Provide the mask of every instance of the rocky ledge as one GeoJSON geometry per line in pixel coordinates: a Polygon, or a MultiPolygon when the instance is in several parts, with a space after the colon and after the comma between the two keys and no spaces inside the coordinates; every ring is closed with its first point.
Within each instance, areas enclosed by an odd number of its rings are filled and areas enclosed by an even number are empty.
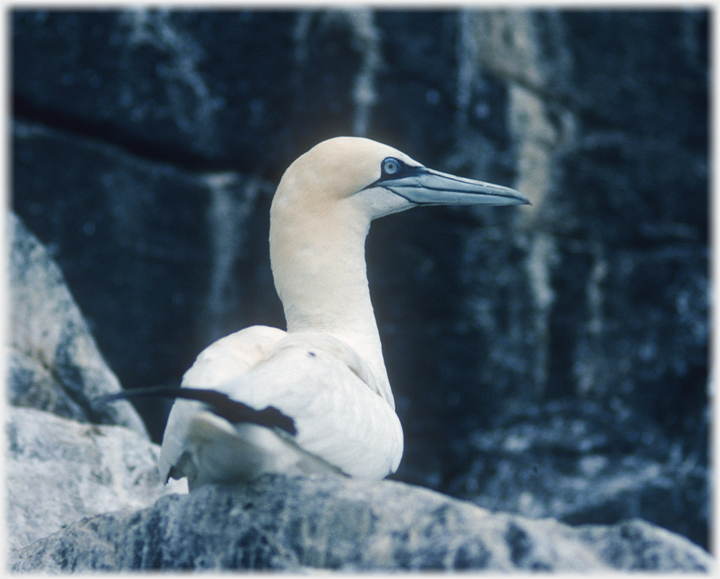
{"type": "Polygon", "coordinates": [[[288,477],[267,475],[251,484],[228,487],[204,487],[188,495],[172,495],[160,498],[153,506],[134,512],[114,512],[84,519],[11,555],[11,571],[33,572],[102,571],[205,569],[210,570],[238,568],[295,571],[321,568],[348,571],[428,570],[551,571],[710,571],[711,559],[707,553],[684,538],[637,519],[614,526],[568,526],[551,519],[534,520],[503,513],[497,513],[424,489],[393,481],[367,481],[329,477],[288,477]]]}

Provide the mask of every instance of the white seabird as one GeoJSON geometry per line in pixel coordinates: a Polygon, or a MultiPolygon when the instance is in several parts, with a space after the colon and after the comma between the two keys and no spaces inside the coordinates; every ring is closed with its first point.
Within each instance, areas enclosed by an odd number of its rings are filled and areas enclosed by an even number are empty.
{"type": "Polygon", "coordinates": [[[175,400],[164,434],[159,464],[161,479],[187,477],[190,489],[206,484],[250,480],[266,472],[289,474],[331,472],[376,480],[397,470],[403,451],[403,436],[387,374],[367,282],[364,246],[372,219],[422,205],[463,204],[511,205],[530,202],[512,189],[446,174],[426,168],[398,150],[365,138],[339,137],[322,142],[297,159],[284,173],[272,202],[270,217],[270,257],[275,286],[284,308],[288,331],[257,325],[222,338],[203,350],[183,377],[181,389],[164,389],[158,394],[192,398],[175,400]]]}

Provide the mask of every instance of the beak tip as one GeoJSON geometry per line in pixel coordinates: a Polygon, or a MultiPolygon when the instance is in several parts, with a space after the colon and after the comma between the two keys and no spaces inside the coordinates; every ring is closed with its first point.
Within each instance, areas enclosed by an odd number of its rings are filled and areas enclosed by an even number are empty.
{"type": "Polygon", "coordinates": [[[519,192],[513,189],[512,190],[513,196],[516,201],[516,204],[533,206],[532,202],[525,196],[519,192]]]}

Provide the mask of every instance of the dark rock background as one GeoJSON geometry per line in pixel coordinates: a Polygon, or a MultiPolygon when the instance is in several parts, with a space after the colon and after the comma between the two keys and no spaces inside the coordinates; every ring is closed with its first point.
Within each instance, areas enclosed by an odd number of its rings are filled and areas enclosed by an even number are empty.
{"type": "MultiPolygon", "coordinates": [[[[12,208],[57,260],[103,354],[125,388],[177,382],[201,349],[220,336],[255,323],[283,326],[282,309],[273,289],[267,256],[268,209],[275,186],[287,165],[316,142],[343,133],[381,140],[438,169],[516,187],[531,199],[534,207],[419,209],[375,222],[366,246],[371,289],[408,449],[396,478],[475,501],[484,507],[576,523],[611,523],[637,516],[681,533],[705,547],[708,542],[708,16],[708,11],[388,11],[384,10],[260,11],[248,10],[196,11],[150,10],[43,11],[14,9],[10,16],[12,87],[12,208]]],[[[155,441],[161,437],[167,407],[138,407],[155,441]]]]}

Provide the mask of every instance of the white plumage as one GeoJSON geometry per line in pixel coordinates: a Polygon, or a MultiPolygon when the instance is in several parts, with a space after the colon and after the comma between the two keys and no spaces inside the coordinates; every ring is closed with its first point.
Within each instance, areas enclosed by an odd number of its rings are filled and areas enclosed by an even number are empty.
{"type": "Polygon", "coordinates": [[[164,435],[159,467],[162,478],[187,476],[191,489],[206,483],[250,480],[265,472],[294,473],[330,472],[365,478],[383,478],[397,469],[403,452],[403,437],[387,375],[367,283],[364,244],[372,219],[423,204],[516,204],[529,202],[514,190],[429,170],[395,149],[367,139],[342,137],[322,142],[290,165],[280,182],[271,207],[270,251],[274,281],[285,311],[288,331],[257,325],[218,340],[203,351],[183,378],[183,386],[218,391],[258,411],[271,407],[293,420],[296,434],[271,424],[233,423],[217,414],[210,405],[192,400],[175,400],[164,435]]]}

